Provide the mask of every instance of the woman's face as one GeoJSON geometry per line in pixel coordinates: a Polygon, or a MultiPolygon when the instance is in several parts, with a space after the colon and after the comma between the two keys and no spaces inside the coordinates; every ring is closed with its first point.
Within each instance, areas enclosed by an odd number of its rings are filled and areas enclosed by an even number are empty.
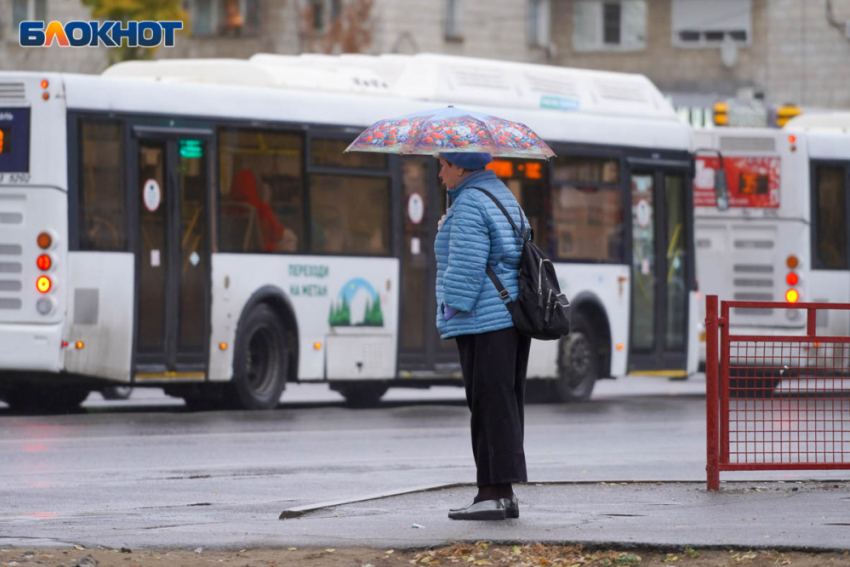
{"type": "Polygon", "coordinates": [[[464,176],[466,170],[460,167],[451,164],[441,157],[439,158],[440,164],[440,169],[439,176],[448,190],[454,189],[460,182],[464,176]]]}

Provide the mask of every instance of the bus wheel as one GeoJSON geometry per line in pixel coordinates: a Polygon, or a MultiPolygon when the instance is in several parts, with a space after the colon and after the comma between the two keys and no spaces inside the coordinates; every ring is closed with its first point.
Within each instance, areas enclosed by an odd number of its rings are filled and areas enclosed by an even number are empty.
{"type": "Polygon", "coordinates": [[[331,389],[338,392],[345,398],[347,406],[353,408],[369,408],[376,407],[379,403],[384,394],[388,391],[388,386],[380,383],[361,383],[363,382],[344,385],[332,385],[331,389]]]}
{"type": "Polygon", "coordinates": [[[559,340],[559,357],[558,361],[559,377],[555,382],[554,387],[559,399],[563,402],[583,402],[589,400],[598,377],[598,361],[596,341],[591,326],[581,315],[576,314],[572,318],[571,333],[559,340]]]}
{"type": "Polygon", "coordinates": [[[270,409],[276,407],[286,384],[288,359],[286,348],[286,336],[283,324],[269,305],[260,304],[252,309],[240,323],[237,335],[233,366],[234,372],[233,383],[238,405],[244,409],[270,409]]]}
{"type": "Polygon", "coordinates": [[[89,389],[67,386],[52,386],[46,384],[40,385],[20,386],[7,392],[4,396],[5,401],[14,412],[35,413],[39,412],[50,413],[69,413],[79,410],[79,406],[84,402],[90,393],[89,389]]]}

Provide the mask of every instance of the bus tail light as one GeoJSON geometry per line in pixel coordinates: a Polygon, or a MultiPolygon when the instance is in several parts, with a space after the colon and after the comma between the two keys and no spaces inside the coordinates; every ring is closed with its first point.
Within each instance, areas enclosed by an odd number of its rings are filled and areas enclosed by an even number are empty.
{"type": "Polygon", "coordinates": [[[786,283],[790,286],[794,286],[798,285],[799,281],[799,277],[796,273],[792,272],[789,272],[786,277],[786,283]]]}
{"type": "Polygon", "coordinates": [[[84,348],[85,344],[83,341],[77,341],[75,344],[75,346],[77,350],[81,350],[84,348]]]}
{"type": "Polygon", "coordinates": [[[52,236],[47,231],[40,233],[37,238],[37,245],[42,249],[46,249],[50,248],[53,242],[52,236]]]}
{"type": "Polygon", "coordinates": [[[52,264],[52,261],[49,255],[45,254],[41,254],[37,259],[37,266],[40,270],[45,271],[49,270],[52,264]]]}
{"type": "Polygon", "coordinates": [[[786,301],[793,304],[799,302],[799,294],[796,289],[789,289],[786,293],[786,301]]]}
{"type": "Polygon", "coordinates": [[[796,269],[799,265],[799,258],[795,255],[791,254],[793,255],[789,255],[786,259],[786,266],[790,269],[796,269]]]}
{"type": "Polygon", "coordinates": [[[48,297],[41,297],[36,303],[36,308],[39,314],[44,315],[49,315],[53,311],[54,305],[53,300],[48,297]]]}
{"type": "Polygon", "coordinates": [[[41,293],[45,293],[49,292],[52,287],[52,283],[49,277],[45,276],[40,276],[37,280],[36,284],[37,288],[41,293]]]}
{"type": "Polygon", "coordinates": [[[41,88],[44,89],[48,88],[49,84],[49,82],[47,79],[43,79],[40,84],[41,88]]]}

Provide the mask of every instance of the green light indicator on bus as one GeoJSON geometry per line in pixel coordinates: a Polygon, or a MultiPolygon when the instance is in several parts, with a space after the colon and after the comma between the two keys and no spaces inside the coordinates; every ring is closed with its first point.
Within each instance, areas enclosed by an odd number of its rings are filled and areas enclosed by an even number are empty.
{"type": "Polygon", "coordinates": [[[203,143],[199,140],[179,140],[179,150],[181,157],[189,159],[203,158],[203,143]]]}

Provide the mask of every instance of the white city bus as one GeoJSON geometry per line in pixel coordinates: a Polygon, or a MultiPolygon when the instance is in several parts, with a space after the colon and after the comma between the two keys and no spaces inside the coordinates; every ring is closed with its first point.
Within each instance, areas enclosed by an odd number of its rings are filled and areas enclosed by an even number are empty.
{"type": "MultiPolygon", "coordinates": [[[[816,302],[850,302],[850,259],[848,255],[848,197],[850,165],[850,114],[825,114],[821,115],[803,115],[792,120],[782,129],[726,128],[693,132],[693,146],[696,156],[694,191],[698,287],[701,295],[717,295],[722,299],[743,301],[816,302]],[[719,161],[718,150],[722,153],[727,183],[728,209],[718,208],[715,193],[719,161]]],[[[775,335],[804,334],[806,326],[806,313],[796,310],[732,309],[730,325],[735,334],[775,335]]],[[[850,330],[847,312],[821,313],[816,321],[818,334],[845,336],[850,330]]],[[[704,305],[700,303],[700,320],[704,321],[704,305]]],[[[699,360],[706,361],[703,342],[699,360]]],[[[809,352],[810,361],[817,364],[818,357],[809,352]]],[[[824,345],[820,354],[826,354],[828,347],[824,345]]]]}
{"type": "Polygon", "coordinates": [[[379,119],[454,104],[529,124],[560,156],[548,162],[497,159],[492,166],[517,196],[532,223],[538,243],[551,254],[573,309],[573,334],[561,341],[533,343],[529,374],[552,398],[587,400],[596,380],[644,370],[680,375],[696,370],[697,340],[689,143],[690,131],[646,77],[442,56],[255,56],[248,60],[167,60],[118,64],[99,76],[41,73],[0,72],[0,322],[0,397],[13,406],[61,409],[79,405],[89,391],[115,385],[156,386],[196,407],[231,403],[246,408],[273,408],[287,382],[327,382],[353,403],[376,402],[388,387],[461,383],[454,341],[440,341],[435,330],[433,239],[446,202],[432,158],[342,152],[359,131],[379,119]]]}

